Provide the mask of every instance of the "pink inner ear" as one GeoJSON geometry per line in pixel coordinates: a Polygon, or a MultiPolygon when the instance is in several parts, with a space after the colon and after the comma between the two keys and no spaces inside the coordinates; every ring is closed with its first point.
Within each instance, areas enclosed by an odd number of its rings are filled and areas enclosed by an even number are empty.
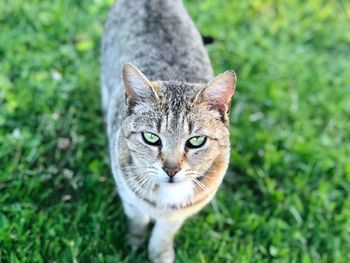
{"type": "Polygon", "coordinates": [[[223,113],[225,113],[229,110],[230,106],[231,98],[235,91],[236,77],[235,73],[232,71],[227,71],[214,79],[208,83],[208,87],[206,88],[204,92],[207,99],[211,105],[219,110],[223,113]]]}
{"type": "Polygon", "coordinates": [[[147,98],[153,96],[151,95],[155,95],[158,99],[157,95],[153,89],[150,82],[146,77],[141,71],[131,64],[126,64],[123,68],[123,78],[125,89],[126,94],[130,100],[138,101],[139,100],[143,98],[147,98]]]}

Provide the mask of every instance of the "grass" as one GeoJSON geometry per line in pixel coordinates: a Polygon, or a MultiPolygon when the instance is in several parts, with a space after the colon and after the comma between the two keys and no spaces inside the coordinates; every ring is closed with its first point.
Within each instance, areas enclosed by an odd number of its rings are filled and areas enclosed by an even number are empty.
{"type": "MultiPolygon", "coordinates": [[[[238,72],[238,89],[233,102],[231,117],[231,134],[232,140],[231,165],[221,189],[216,198],[216,205],[211,205],[187,221],[176,240],[178,262],[350,262],[350,256],[350,66],[350,33],[349,28],[350,6],[347,1],[296,1],[271,1],[187,0],[186,5],[201,32],[214,37],[216,41],[208,48],[216,73],[233,68],[238,72]]],[[[99,48],[103,25],[111,1],[93,0],[28,1],[4,0],[0,4],[0,262],[146,262],[146,251],[131,255],[127,245],[125,220],[108,165],[107,144],[101,116],[99,93],[99,48]]]]}

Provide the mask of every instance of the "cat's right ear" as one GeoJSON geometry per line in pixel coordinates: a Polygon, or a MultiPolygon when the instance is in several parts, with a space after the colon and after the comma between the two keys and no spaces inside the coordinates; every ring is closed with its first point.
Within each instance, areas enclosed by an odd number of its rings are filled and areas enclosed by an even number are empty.
{"type": "Polygon", "coordinates": [[[122,75],[123,73],[123,79],[126,97],[126,101],[129,106],[133,106],[138,102],[146,100],[154,97],[157,99],[159,98],[151,83],[143,73],[137,68],[133,64],[128,63],[123,66],[122,75]]]}

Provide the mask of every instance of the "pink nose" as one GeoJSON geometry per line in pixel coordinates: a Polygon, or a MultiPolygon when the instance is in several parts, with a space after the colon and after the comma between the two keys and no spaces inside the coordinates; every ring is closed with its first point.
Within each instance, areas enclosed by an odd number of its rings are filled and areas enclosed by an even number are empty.
{"type": "Polygon", "coordinates": [[[174,175],[181,169],[176,167],[174,168],[163,167],[164,170],[168,175],[170,177],[176,176],[174,175]]]}

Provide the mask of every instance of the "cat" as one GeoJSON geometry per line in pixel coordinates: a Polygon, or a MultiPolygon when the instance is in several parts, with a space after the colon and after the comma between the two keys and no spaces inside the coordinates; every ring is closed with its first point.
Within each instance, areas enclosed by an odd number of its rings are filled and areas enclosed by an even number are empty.
{"type": "Polygon", "coordinates": [[[230,148],[228,115],[231,99],[236,87],[236,74],[232,71],[227,71],[214,78],[212,67],[201,37],[184,7],[181,0],[118,0],[111,9],[105,24],[101,50],[101,82],[102,104],[107,130],[112,171],[128,222],[129,230],[129,241],[132,249],[136,249],[143,243],[150,219],[155,221],[148,245],[148,256],[152,262],[169,263],[174,261],[175,255],[173,244],[174,237],[186,218],[197,212],[210,202],[219,188],[228,167],[230,148]]]}

